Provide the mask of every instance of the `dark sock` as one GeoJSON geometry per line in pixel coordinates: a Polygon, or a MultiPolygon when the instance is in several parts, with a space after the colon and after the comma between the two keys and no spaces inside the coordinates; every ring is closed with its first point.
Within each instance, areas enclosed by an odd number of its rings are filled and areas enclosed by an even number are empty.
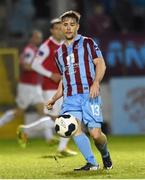
{"type": "Polygon", "coordinates": [[[99,144],[95,142],[95,145],[101,154],[103,158],[107,157],[109,153],[108,151],[107,144],[108,143],[102,144],[104,145],[100,144],[99,144]]]}

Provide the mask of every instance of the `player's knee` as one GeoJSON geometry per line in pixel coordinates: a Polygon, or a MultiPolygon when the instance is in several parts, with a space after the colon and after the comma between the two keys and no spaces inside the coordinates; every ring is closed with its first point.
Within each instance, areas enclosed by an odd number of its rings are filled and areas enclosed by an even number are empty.
{"type": "Polygon", "coordinates": [[[44,105],[42,104],[37,104],[36,107],[37,111],[39,115],[44,115],[44,105]]]}
{"type": "Polygon", "coordinates": [[[75,136],[77,136],[81,134],[82,132],[82,127],[80,121],[78,119],[78,128],[75,134],[75,136]]]}
{"type": "Polygon", "coordinates": [[[99,130],[95,130],[97,131],[93,131],[91,134],[91,135],[94,140],[98,140],[101,136],[101,131],[99,130]]]}
{"type": "Polygon", "coordinates": [[[93,139],[96,140],[98,140],[100,138],[101,134],[99,133],[97,133],[93,135],[93,139]]]}
{"type": "Polygon", "coordinates": [[[44,115],[43,109],[41,109],[37,110],[37,111],[40,116],[44,115]]]}

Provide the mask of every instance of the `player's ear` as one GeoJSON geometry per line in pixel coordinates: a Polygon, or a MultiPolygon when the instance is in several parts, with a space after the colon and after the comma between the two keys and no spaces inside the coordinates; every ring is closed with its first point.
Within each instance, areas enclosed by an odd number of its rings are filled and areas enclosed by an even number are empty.
{"type": "Polygon", "coordinates": [[[50,32],[52,35],[53,31],[52,28],[50,28],[50,32]]]}
{"type": "Polygon", "coordinates": [[[77,24],[77,30],[79,30],[80,26],[81,25],[77,24]]]}

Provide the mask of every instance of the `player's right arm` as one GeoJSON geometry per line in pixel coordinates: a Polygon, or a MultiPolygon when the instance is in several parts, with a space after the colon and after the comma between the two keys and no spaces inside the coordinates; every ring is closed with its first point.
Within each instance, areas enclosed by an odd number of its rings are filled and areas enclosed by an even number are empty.
{"type": "Polygon", "coordinates": [[[52,109],[54,104],[55,104],[55,102],[63,96],[63,88],[62,79],[59,83],[58,88],[56,92],[52,98],[48,101],[46,105],[48,110],[52,109]]]}
{"type": "Polygon", "coordinates": [[[42,75],[51,79],[55,82],[58,83],[60,80],[60,75],[56,73],[54,73],[48,70],[43,67],[43,64],[46,59],[47,58],[48,58],[50,52],[49,48],[46,44],[42,44],[39,49],[37,54],[32,64],[32,68],[37,72],[42,75]]]}

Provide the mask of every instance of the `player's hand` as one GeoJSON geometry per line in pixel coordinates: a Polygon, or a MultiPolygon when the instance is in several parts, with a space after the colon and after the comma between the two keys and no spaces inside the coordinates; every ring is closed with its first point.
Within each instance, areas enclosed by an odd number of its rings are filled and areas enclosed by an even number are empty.
{"type": "Polygon", "coordinates": [[[55,101],[52,99],[51,99],[47,102],[46,106],[48,110],[51,110],[52,109],[54,104],[55,104],[55,101]]]}
{"type": "Polygon", "coordinates": [[[90,98],[94,98],[98,96],[99,96],[99,92],[100,86],[98,81],[94,81],[91,87],[90,88],[90,98]]]}
{"type": "Polygon", "coordinates": [[[59,82],[61,78],[60,74],[56,73],[53,73],[50,78],[52,79],[50,80],[52,80],[56,83],[58,83],[59,82]]]}

